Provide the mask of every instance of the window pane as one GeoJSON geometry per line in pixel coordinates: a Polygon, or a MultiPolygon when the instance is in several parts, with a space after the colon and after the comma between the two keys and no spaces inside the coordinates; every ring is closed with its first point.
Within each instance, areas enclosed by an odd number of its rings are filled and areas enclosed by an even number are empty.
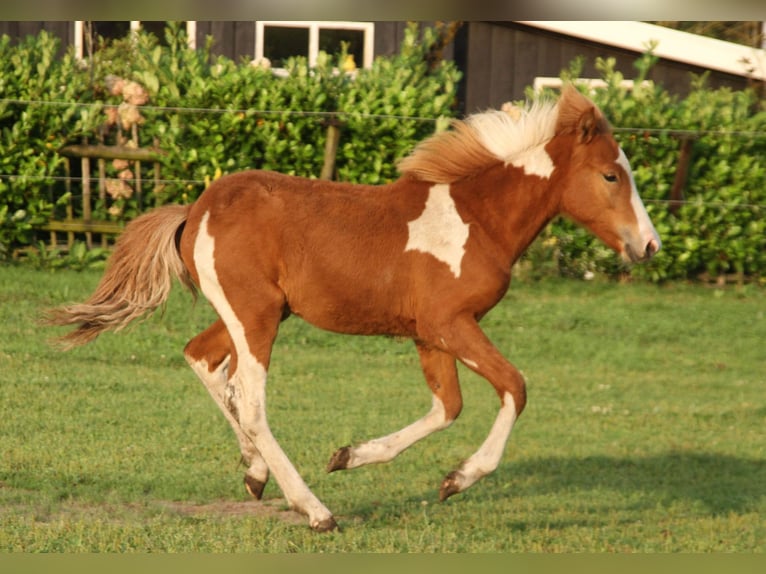
{"type": "Polygon", "coordinates": [[[266,26],[264,29],[263,50],[264,56],[269,59],[274,67],[283,67],[288,58],[296,56],[303,56],[308,57],[309,41],[309,32],[308,28],[300,28],[273,26],[266,26]]]}
{"type": "Polygon", "coordinates": [[[328,29],[320,29],[319,36],[319,50],[327,53],[331,55],[335,55],[341,53],[341,44],[344,42],[348,44],[347,49],[348,54],[353,55],[356,66],[361,67],[364,61],[364,32],[360,30],[328,29]]]}
{"type": "MultiPolygon", "coordinates": [[[[146,32],[153,34],[158,40],[160,45],[167,45],[165,29],[170,22],[164,21],[141,21],[141,28],[146,32]]],[[[179,29],[185,31],[186,29],[186,21],[177,22],[179,29]]]]}
{"type": "Polygon", "coordinates": [[[90,21],[92,37],[96,39],[100,37],[109,40],[120,39],[126,37],[130,31],[130,21],[90,21]]]}

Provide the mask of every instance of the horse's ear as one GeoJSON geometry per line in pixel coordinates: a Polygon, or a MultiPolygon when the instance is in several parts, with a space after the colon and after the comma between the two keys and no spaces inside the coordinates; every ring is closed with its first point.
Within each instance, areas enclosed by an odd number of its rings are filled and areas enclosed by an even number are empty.
{"type": "Polygon", "coordinates": [[[597,112],[595,106],[591,106],[582,113],[579,119],[577,128],[578,138],[579,142],[587,144],[600,132],[602,123],[600,116],[597,112]]]}
{"type": "Polygon", "coordinates": [[[609,125],[602,114],[592,101],[579,92],[572,84],[565,84],[559,106],[559,114],[556,132],[563,134],[575,134],[580,143],[589,143],[595,136],[609,131],[609,125]]]}

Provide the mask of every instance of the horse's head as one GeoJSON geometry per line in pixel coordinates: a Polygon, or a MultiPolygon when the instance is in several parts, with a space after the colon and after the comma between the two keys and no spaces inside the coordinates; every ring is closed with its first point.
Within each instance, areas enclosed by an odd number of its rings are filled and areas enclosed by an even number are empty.
{"type": "Polygon", "coordinates": [[[569,85],[563,92],[559,104],[556,134],[549,144],[549,153],[557,158],[553,161],[560,169],[561,212],[589,230],[622,256],[625,261],[635,262],[648,260],[661,249],[661,241],[638,194],[628,159],[613,137],[608,122],[594,104],[569,85]]]}

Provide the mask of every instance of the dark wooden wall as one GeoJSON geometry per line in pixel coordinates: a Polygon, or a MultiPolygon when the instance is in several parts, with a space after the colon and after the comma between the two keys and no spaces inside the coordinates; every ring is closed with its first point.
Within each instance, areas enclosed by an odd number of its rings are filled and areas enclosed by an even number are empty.
{"type": "Polygon", "coordinates": [[[7,35],[11,38],[12,43],[17,43],[22,40],[27,36],[37,36],[41,30],[45,30],[51,34],[58,37],[61,41],[59,49],[59,55],[63,55],[70,46],[74,44],[74,22],[68,21],[0,21],[0,36],[7,35]]]}
{"type": "MultiPolygon", "coordinates": [[[[375,35],[374,50],[375,56],[388,56],[397,53],[404,39],[407,22],[401,21],[375,21],[375,35]]],[[[442,55],[446,59],[453,59],[455,53],[454,42],[445,48],[442,55]]],[[[434,22],[426,21],[420,22],[421,27],[433,26],[434,22]]]]}
{"type": "MultiPolygon", "coordinates": [[[[525,99],[525,90],[537,76],[558,76],[577,56],[584,56],[585,62],[581,77],[598,78],[599,74],[595,67],[596,57],[615,57],[618,70],[629,80],[636,76],[634,62],[640,57],[640,53],[582,40],[508,21],[504,22],[466,22],[459,30],[453,43],[444,50],[443,57],[454,60],[463,73],[458,93],[458,106],[461,112],[471,113],[492,107],[498,107],[507,101],[525,99]]],[[[197,46],[203,47],[208,36],[214,37],[213,55],[224,55],[237,61],[253,59],[255,48],[255,24],[251,21],[198,21],[197,26],[197,46]]],[[[0,35],[7,34],[15,41],[44,29],[62,39],[60,54],[74,43],[74,22],[22,21],[0,21],[0,35]]],[[[671,92],[683,95],[689,91],[691,74],[703,74],[705,69],[662,59],[652,69],[649,79],[661,84],[671,92]]],[[[402,21],[375,21],[375,56],[396,54],[403,40],[407,23],[402,21]]],[[[718,72],[710,72],[709,84],[714,87],[725,86],[741,89],[747,86],[747,78],[718,72]]],[[[433,22],[421,22],[426,27],[433,22]]]]}
{"type": "MultiPolygon", "coordinates": [[[[615,57],[617,69],[628,79],[636,78],[637,71],[633,64],[640,57],[640,53],[586,41],[510,22],[472,22],[462,26],[455,43],[455,60],[465,73],[459,96],[462,111],[469,113],[500,106],[506,101],[523,100],[525,88],[532,85],[536,76],[558,76],[579,56],[584,56],[585,60],[581,78],[597,78],[601,76],[595,66],[597,57],[615,57]]],[[[662,59],[652,69],[648,78],[662,85],[671,92],[682,95],[689,92],[691,73],[702,74],[705,69],[662,59]]],[[[747,80],[743,77],[711,71],[709,81],[712,87],[728,86],[738,89],[746,88],[747,80]]]]}
{"type": "Polygon", "coordinates": [[[212,36],[214,40],[211,52],[215,55],[223,55],[238,62],[242,59],[252,60],[255,52],[255,23],[251,21],[198,21],[196,28],[196,44],[198,48],[204,47],[207,36],[212,36]]]}

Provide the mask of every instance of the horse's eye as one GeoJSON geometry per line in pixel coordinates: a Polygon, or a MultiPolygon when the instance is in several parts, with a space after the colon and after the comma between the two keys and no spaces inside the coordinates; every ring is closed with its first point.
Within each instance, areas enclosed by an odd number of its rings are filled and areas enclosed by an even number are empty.
{"type": "Polygon", "coordinates": [[[612,173],[604,173],[603,176],[606,182],[612,183],[617,182],[618,178],[616,174],[612,173]]]}

